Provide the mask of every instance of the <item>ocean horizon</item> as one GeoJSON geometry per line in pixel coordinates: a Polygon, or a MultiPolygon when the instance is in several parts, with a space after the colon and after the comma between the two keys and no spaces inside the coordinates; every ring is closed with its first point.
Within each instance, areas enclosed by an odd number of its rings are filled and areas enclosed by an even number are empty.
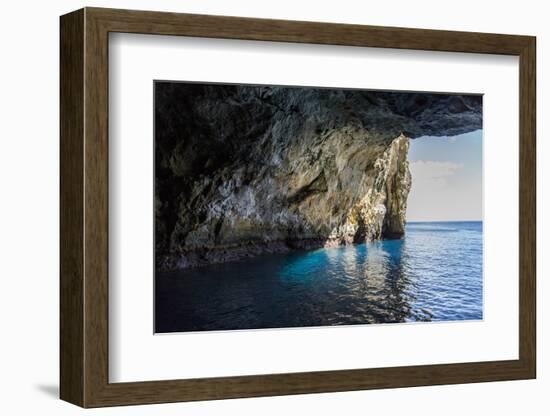
{"type": "Polygon", "coordinates": [[[483,220],[468,219],[466,220],[415,220],[405,221],[406,224],[411,223],[418,223],[433,222],[437,223],[446,222],[455,222],[459,223],[470,222],[483,222],[483,220]]]}

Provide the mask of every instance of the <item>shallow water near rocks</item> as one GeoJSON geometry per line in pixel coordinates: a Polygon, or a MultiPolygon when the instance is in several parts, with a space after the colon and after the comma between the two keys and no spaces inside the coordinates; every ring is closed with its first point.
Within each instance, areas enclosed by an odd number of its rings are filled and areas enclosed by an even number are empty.
{"type": "Polygon", "coordinates": [[[416,222],[407,224],[405,237],[400,240],[384,240],[366,244],[288,253],[263,255],[244,261],[213,265],[175,272],[157,273],[155,285],[155,333],[218,330],[274,328],[431,321],[479,320],[483,318],[483,288],[482,267],[483,257],[482,222],[416,222]]]}

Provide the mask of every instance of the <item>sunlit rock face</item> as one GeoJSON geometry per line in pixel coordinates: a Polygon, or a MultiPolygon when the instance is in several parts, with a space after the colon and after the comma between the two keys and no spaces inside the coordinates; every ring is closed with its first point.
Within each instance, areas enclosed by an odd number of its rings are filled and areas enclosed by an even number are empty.
{"type": "Polygon", "coordinates": [[[392,141],[390,145],[374,163],[374,169],[366,172],[359,185],[359,195],[363,195],[348,211],[343,220],[328,236],[325,246],[330,246],[366,242],[383,238],[400,238],[404,233],[407,197],[411,186],[411,178],[407,158],[409,139],[402,135],[392,141]]]}
{"type": "Polygon", "coordinates": [[[364,242],[382,238],[400,238],[404,232],[407,196],[412,184],[407,159],[409,139],[425,135],[456,135],[481,128],[481,96],[473,96],[376,92],[371,91],[169,83],[155,83],[155,218],[156,256],[158,269],[175,269],[233,260],[262,253],[364,242]]]}

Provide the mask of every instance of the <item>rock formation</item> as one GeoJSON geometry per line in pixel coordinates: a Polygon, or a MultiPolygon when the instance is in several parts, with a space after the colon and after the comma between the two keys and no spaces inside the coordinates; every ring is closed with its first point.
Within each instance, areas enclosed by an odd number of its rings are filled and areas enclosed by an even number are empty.
{"type": "Polygon", "coordinates": [[[407,160],[409,140],[422,136],[451,136],[482,128],[481,96],[381,92],[357,90],[199,84],[156,82],[155,87],[155,230],[157,268],[161,270],[181,268],[231,260],[267,252],[365,242],[381,238],[400,238],[404,232],[407,196],[412,183],[407,160]]]}

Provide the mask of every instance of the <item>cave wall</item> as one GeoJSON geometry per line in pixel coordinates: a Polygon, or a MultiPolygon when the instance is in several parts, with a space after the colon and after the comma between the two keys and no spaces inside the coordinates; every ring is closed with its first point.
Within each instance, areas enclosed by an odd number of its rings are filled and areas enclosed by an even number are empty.
{"type": "Polygon", "coordinates": [[[156,82],[155,87],[155,242],[157,269],[174,269],[232,260],[267,252],[357,243],[382,238],[400,238],[404,232],[407,196],[412,183],[407,160],[409,140],[424,135],[456,135],[481,128],[481,96],[381,92],[356,90],[156,82]]]}

